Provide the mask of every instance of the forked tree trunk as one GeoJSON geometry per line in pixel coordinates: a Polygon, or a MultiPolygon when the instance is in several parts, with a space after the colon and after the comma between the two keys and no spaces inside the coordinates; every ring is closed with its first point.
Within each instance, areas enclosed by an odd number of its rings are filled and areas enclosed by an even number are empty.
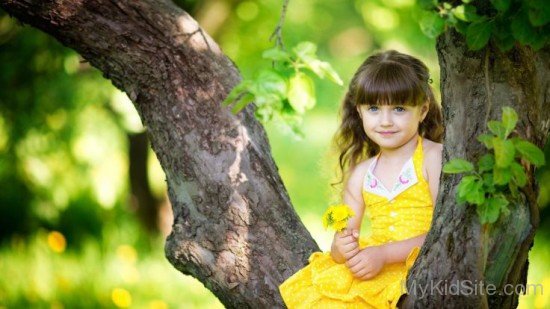
{"type": "Polygon", "coordinates": [[[131,98],[147,130],[152,146],[166,174],[170,199],[174,214],[173,230],[166,243],[166,254],[171,263],[183,273],[194,276],[215,294],[225,306],[234,308],[284,306],[278,292],[278,285],[295,271],[303,266],[312,252],[319,249],[293,209],[272,157],[265,131],[253,116],[253,105],[235,116],[219,105],[227,93],[241,78],[235,66],[190,16],[168,1],[141,0],[113,1],[106,0],[70,1],[41,1],[0,0],[1,7],[20,20],[44,31],[78,52],[131,98]]]}
{"type": "MultiPolygon", "coordinates": [[[[277,171],[264,130],[253,117],[253,105],[235,117],[219,104],[230,89],[241,79],[233,64],[191,17],[168,1],[138,0],[115,1],[101,0],[48,1],[34,0],[0,0],[0,6],[18,19],[44,31],[78,52],[131,98],[147,130],[154,150],[166,174],[174,216],[173,230],[166,243],[166,256],[177,269],[200,280],[229,308],[283,307],[277,288],[282,281],[307,263],[307,257],[318,248],[294,211],[277,171]]],[[[479,118],[487,108],[480,71],[483,66],[483,53],[467,53],[455,34],[449,33],[439,41],[447,132],[445,153],[470,158],[477,156],[480,148],[473,138],[483,128],[479,118]]],[[[474,212],[455,207],[453,196],[458,177],[445,177],[443,181],[432,230],[411,276],[419,282],[442,278],[480,279],[478,263],[479,225],[474,212]]],[[[496,58],[489,68],[489,86],[493,95],[490,116],[494,117],[506,101],[520,111],[520,134],[541,146],[548,132],[548,110],[543,108],[548,97],[548,53],[533,54],[524,49],[496,58]],[[507,93],[518,94],[509,99],[507,93]]],[[[531,172],[525,205],[516,207],[510,218],[522,214],[524,219],[514,221],[515,226],[528,232],[512,242],[517,248],[502,265],[513,265],[495,269],[495,277],[503,276],[507,282],[525,282],[525,261],[537,221],[535,200],[536,189],[531,172]]],[[[436,295],[425,298],[411,295],[405,300],[416,307],[439,307],[453,303],[474,307],[481,302],[478,297],[456,298],[452,296],[436,295]]],[[[497,242],[491,255],[500,257],[503,247],[497,242]]],[[[506,298],[498,301],[512,305],[516,300],[506,298]]]]}
{"type": "MultiPolygon", "coordinates": [[[[535,182],[534,171],[531,167],[528,172],[528,183],[522,192],[523,203],[509,206],[510,216],[502,216],[492,227],[489,240],[489,250],[485,273],[482,273],[481,226],[474,206],[458,206],[455,201],[456,188],[461,176],[442,175],[442,182],[431,228],[420,254],[408,277],[407,286],[409,293],[402,308],[484,308],[484,300],[480,289],[482,280],[485,286],[493,284],[497,291],[503,291],[505,285],[511,285],[507,291],[511,291],[517,286],[526,284],[528,265],[528,252],[532,246],[539,219],[537,202],[538,186],[535,182]],[[461,288],[450,288],[453,284],[461,288]]],[[[444,161],[457,157],[475,161],[483,154],[484,146],[476,140],[477,135],[487,132],[486,121],[500,118],[503,105],[513,107],[519,114],[517,134],[541,147],[545,144],[550,129],[550,49],[546,49],[535,52],[529,48],[517,47],[507,53],[503,53],[490,46],[476,52],[468,51],[463,37],[451,29],[437,39],[437,48],[441,70],[442,102],[445,122],[444,161]]],[[[519,295],[505,293],[487,296],[487,303],[490,308],[517,308],[519,295]]]]}

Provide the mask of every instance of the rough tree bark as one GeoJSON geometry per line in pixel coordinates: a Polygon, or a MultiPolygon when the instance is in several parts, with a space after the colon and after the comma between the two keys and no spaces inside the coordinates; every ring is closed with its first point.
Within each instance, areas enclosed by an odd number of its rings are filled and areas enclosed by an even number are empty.
{"type": "Polygon", "coordinates": [[[220,106],[220,102],[241,77],[234,65],[192,18],[169,1],[141,0],[114,1],[110,0],[41,1],[1,0],[1,7],[21,21],[47,32],[65,45],[74,49],[130,97],[147,129],[153,148],[166,174],[170,199],[174,214],[173,230],[166,243],[166,254],[171,263],[183,273],[191,275],[203,282],[225,306],[233,308],[283,306],[277,287],[283,280],[305,264],[310,254],[319,248],[294,211],[272,158],[268,141],[264,130],[254,117],[252,104],[236,116],[220,106]]]}
{"type": "MultiPolygon", "coordinates": [[[[168,1],[140,0],[113,1],[109,0],[0,0],[0,6],[18,19],[44,31],[78,52],[131,98],[147,129],[153,148],[166,174],[174,216],[173,230],[166,242],[166,256],[176,268],[199,279],[228,307],[283,307],[277,288],[278,284],[305,264],[310,253],[319,249],[294,211],[271,156],[265,132],[254,118],[252,104],[236,117],[219,105],[227,93],[240,79],[239,72],[190,16],[168,1]]],[[[491,50],[488,63],[483,52],[466,52],[462,38],[450,31],[439,39],[438,46],[441,67],[446,126],[445,157],[460,156],[471,159],[480,155],[480,145],[472,138],[483,130],[485,118],[498,116],[501,105],[511,105],[520,111],[519,134],[541,146],[548,135],[548,50],[534,53],[522,47],[504,55],[491,50]],[[492,94],[491,105],[486,102],[486,88],[492,94]],[[487,62],[488,86],[482,72],[487,62]]],[[[420,296],[410,286],[414,279],[419,285],[431,280],[480,279],[479,223],[473,210],[456,207],[453,198],[458,177],[444,177],[430,233],[408,281],[411,294],[403,299],[405,307],[476,307],[482,302],[479,297],[456,297],[449,295],[420,296]]],[[[531,171],[524,204],[513,208],[510,218],[498,222],[488,259],[499,262],[488,265],[488,271],[496,282],[525,282],[527,267],[526,260],[538,220],[535,199],[537,188],[531,171]],[[503,229],[513,220],[515,229],[503,229]],[[512,236],[500,237],[505,232],[512,236]]],[[[490,305],[512,307],[517,301],[517,297],[489,298],[490,305]]]]}
{"type": "MultiPolygon", "coordinates": [[[[403,308],[479,308],[487,305],[491,308],[515,308],[518,304],[518,294],[488,295],[486,302],[479,290],[482,279],[485,285],[492,284],[501,292],[507,283],[514,286],[526,284],[528,265],[528,252],[532,246],[539,219],[537,200],[538,186],[535,182],[534,171],[531,167],[528,172],[528,183],[522,191],[523,202],[518,205],[509,205],[510,216],[501,216],[490,232],[488,257],[484,274],[482,269],[481,228],[475,208],[471,206],[463,207],[456,205],[454,193],[461,176],[443,175],[431,229],[421,250],[420,255],[410,273],[407,282],[408,296],[404,299],[403,308]],[[463,295],[443,295],[436,289],[429,293],[431,287],[439,284],[440,291],[454,283],[459,283],[463,286],[456,290],[463,295]],[[479,287],[477,293],[467,287],[479,287]],[[423,294],[425,287],[429,291],[423,294]]],[[[453,29],[438,37],[437,48],[441,71],[442,101],[445,125],[444,162],[458,156],[475,162],[483,154],[484,146],[476,140],[476,136],[486,132],[487,119],[501,119],[502,106],[511,106],[519,113],[519,119],[515,133],[541,147],[546,143],[550,127],[550,48],[535,52],[528,48],[518,46],[505,54],[490,46],[476,52],[468,51],[464,38],[453,29]]]]}

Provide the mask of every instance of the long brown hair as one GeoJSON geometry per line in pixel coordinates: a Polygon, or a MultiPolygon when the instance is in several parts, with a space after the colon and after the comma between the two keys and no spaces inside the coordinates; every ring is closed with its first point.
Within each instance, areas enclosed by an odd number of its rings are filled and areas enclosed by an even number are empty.
{"type": "Polygon", "coordinates": [[[342,174],[340,181],[331,185],[344,182],[349,171],[362,160],[376,155],[379,151],[379,146],[369,139],[364,131],[362,121],[357,110],[357,105],[407,105],[418,106],[423,104],[427,101],[429,105],[429,111],[425,118],[419,126],[419,134],[435,142],[441,142],[443,133],[441,109],[434,96],[430,83],[429,71],[426,65],[417,58],[392,50],[376,53],[367,58],[361,65],[353,77],[343,100],[340,111],[341,123],[333,139],[333,143],[336,147],[339,154],[339,167],[342,174]]]}

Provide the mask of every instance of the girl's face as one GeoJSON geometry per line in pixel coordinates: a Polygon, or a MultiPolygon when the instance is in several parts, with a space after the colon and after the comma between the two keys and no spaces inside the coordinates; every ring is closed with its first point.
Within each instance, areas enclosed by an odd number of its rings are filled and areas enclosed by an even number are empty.
{"type": "Polygon", "coordinates": [[[364,131],[371,140],[380,146],[380,150],[387,149],[393,149],[398,148],[406,143],[418,133],[418,128],[420,123],[425,117],[428,111],[428,102],[420,106],[394,105],[358,105],[357,109],[362,119],[364,131]]]}

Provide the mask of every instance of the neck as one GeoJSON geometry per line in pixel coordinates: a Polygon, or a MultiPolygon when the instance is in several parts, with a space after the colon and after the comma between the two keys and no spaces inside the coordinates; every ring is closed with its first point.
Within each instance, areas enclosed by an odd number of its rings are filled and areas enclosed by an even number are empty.
{"type": "Polygon", "coordinates": [[[417,146],[419,136],[418,133],[402,145],[396,148],[386,148],[380,149],[380,157],[384,157],[385,160],[400,160],[404,157],[407,158],[411,156],[414,152],[417,146]]]}

